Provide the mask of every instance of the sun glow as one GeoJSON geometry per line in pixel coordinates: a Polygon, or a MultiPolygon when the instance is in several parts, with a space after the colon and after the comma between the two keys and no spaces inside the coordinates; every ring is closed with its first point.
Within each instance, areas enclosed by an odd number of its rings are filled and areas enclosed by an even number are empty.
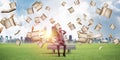
{"type": "Polygon", "coordinates": [[[52,34],[51,31],[48,30],[45,35],[45,38],[52,38],[52,34]]]}

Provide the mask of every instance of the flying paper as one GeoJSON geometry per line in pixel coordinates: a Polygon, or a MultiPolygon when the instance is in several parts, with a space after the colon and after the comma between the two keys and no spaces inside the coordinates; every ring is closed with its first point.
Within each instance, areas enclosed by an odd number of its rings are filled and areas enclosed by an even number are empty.
{"type": "Polygon", "coordinates": [[[111,34],[110,33],[109,38],[113,38],[113,35],[111,34]]]}
{"type": "Polygon", "coordinates": [[[119,40],[116,38],[117,39],[113,39],[115,40],[113,41],[115,45],[118,44],[119,44],[119,40]]]}
{"type": "Polygon", "coordinates": [[[115,25],[113,23],[112,25],[111,23],[110,28],[114,30],[115,29],[115,25]]]}
{"type": "Polygon", "coordinates": [[[85,21],[87,17],[87,15],[85,14],[83,14],[84,18],[85,21]]]}
{"type": "Polygon", "coordinates": [[[102,46],[100,46],[99,49],[100,50],[104,47],[102,46]]]}
{"type": "Polygon", "coordinates": [[[14,35],[20,34],[18,33],[22,30],[18,30],[14,35]]]}

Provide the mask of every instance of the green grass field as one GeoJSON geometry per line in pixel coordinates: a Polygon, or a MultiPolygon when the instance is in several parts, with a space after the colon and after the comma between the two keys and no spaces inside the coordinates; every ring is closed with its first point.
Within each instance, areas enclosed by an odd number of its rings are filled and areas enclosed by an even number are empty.
{"type": "Polygon", "coordinates": [[[71,53],[67,53],[66,56],[67,57],[63,57],[61,53],[61,57],[57,57],[57,54],[54,54],[53,55],[52,50],[47,50],[46,44],[43,48],[39,48],[39,46],[35,44],[23,44],[20,46],[18,46],[14,44],[0,44],[0,60],[120,60],[120,45],[109,44],[76,44],[76,50],[72,50],[71,53]],[[99,47],[102,45],[104,47],[100,50],[99,51],[99,47]]]}

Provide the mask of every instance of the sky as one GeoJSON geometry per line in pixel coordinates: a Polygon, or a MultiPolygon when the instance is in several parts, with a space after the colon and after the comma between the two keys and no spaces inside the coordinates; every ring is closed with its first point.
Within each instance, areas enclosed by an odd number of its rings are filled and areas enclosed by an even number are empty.
{"type": "Polygon", "coordinates": [[[5,17],[9,17],[12,15],[10,14],[15,14],[14,19],[17,25],[18,24],[21,26],[13,26],[7,29],[1,24],[0,25],[2,27],[4,27],[2,33],[1,31],[0,35],[7,36],[12,36],[16,38],[20,38],[18,37],[23,36],[25,37],[27,33],[31,31],[31,27],[34,26],[35,28],[35,30],[40,30],[45,28],[43,27],[47,27],[47,31],[51,32],[51,26],[53,26],[54,25],[49,22],[50,17],[51,18],[52,18],[57,22],[55,23],[60,23],[61,27],[67,32],[66,36],[71,35],[73,36],[73,39],[77,39],[78,35],[77,36],[77,31],[80,30],[83,25],[87,25],[89,20],[89,19],[93,19],[94,21],[93,25],[89,27],[89,31],[92,31],[94,34],[101,33],[103,34],[103,37],[108,37],[110,33],[111,34],[116,38],[120,38],[120,27],[119,29],[120,23],[120,0],[93,0],[96,2],[96,6],[90,6],[90,1],[92,0],[80,0],[80,4],[79,5],[75,5],[74,2],[75,0],[0,0],[0,11],[5,10],[3,9],[8,9],[10,8],[9,5],[10,2],[16,2],[17,6],[16,10],[14,12],[8,13],[0,13],[0,20],[5,17]],[[100,8],[105,4],[103,3],[107,3],[109,8],[112,9],[112,14],[110,18],[107,18],[103,16],[101,16],[96,13],[96,9],[99,8],[100,8]],[[38,1],[42,2],[43,5],[41,10],[40,10],[37,12],[36,10],[34,14],[27,14],[27,9],[31,7],[34,2],[35,2],[38,1]],[[34,18],[42,15],[44,13],[47,17],[44,21],[40,20],[40,23],[37,25],[35,25],[34,20],[34,18]],[[70,21],[71,22],[75,24],[76,28],[77,29],[72,30],[71,31],[67,25],[70,21]],[[101,23],[103,27],[102,27],[100,31],[98,31],[94,30],[95,26],[99,23],[101,23]],[[84,24],[81,26],[76,23],[76,18],[78,18],[78,17],[82,20],[82,24],[84,24]],[[69,11],[67,9],[71,7],[73,7],[75,11],[73,13],[69,13],[69,11]],[[113,24],[117,27],[113,30],[108,26],[111,24],[113,24]],[[32,19],[33,20],[29,23],[26,22],[27,17],[31,17],[32,19]],[[64,1],[66,2],[66,5],[64,7],[60,4],[64,1]],[[82,19],[84,18],[83,14],[86,14],[87,16],[86,21],[82,19]],[[50,7],[50,11],[45,10],[45,7],[48,6],[50,7]],[[15,35],[14,34],[14,33],[19,30],[21,30],[19,34],[15,35]]]}

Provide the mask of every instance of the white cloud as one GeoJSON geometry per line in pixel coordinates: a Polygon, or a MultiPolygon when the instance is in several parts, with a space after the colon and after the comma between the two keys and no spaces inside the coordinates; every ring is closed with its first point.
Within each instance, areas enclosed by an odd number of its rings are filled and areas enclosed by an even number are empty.
{"type": "Polygon", "coordinates": [[[118,18],[117,16],[117,20],[119,21],[120,24],[120,16],[118,18]]]}

